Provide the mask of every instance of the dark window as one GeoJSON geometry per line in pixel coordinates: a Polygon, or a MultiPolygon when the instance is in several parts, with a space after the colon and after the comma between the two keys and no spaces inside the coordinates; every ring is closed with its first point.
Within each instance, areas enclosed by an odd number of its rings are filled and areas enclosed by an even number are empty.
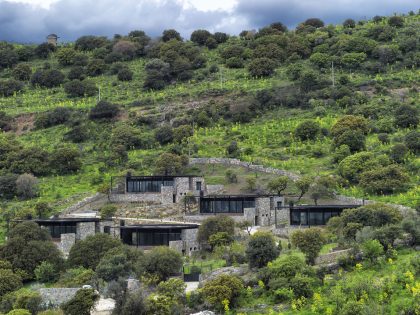
{"type": "Polygon", "coordinates": [[[65,234],[76,233],[76,223],[70,222],[49,222],[51,223],[40,224],[41,227],[48,229],[49,233],[52,238],[59,239],[61,236],[61,234],[65,234]]]}
{"type": "Polygon", "coordinates": [[[104,233],[106,234],[110,234],[111,228],[110,226],[104,226],[104,233]]]}
{"type": "Polygon", "coordinates": [[[203,213],[243,213],[245,208],[255,208],[255,198],[251,197],[223,197],[219,198],[201,198],[200,203],[200,212],[203,213]]]}
{"type": "Polygon", "coordinates": [[[144,192],[161,192],[161,187],[164,186],[173,186],[174,183],[172,179],[150,178],[152,179],[142,178],[138,179],[134,178],[127,178],[127,192],[131,193],[144,192]]]}
{"type": "Polygon", "coordinates": [[[123,244],[138,246],[157,246],[164,245],[168,246],[170,241],[174,241],[181,240],[181,229],[171,229],[165,230],[153,229],[149,230],[135,229],[125,229],[121,231],[121,236],[123,244]]]}
{"type": "Polygon", "coordinates": [[[201,191],[202,189],[202,183],[199,181],[197,181],[196,184],[196,189],[197,191],[201,191]]]}

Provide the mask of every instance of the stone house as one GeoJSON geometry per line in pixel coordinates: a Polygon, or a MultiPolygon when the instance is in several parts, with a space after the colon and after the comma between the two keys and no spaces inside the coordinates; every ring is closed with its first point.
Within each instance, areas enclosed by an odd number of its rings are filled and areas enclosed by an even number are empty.
{"type": "Polygon", "coordinates": [[[275,209],[283,209],[284,203],[284,197],[273,195],[208,195],[200,197],[199,206],[199,214],[200,220],[204,219],[209,215],[225,214],[231,216],[236,221],[242,221],[246,220],[257,226],[267,226],[274,225],[276,221],[287,219],[287,211],[277,210],[275,209]]]}
{"type": "Polygon", "coordinates": [[[110,202],[150,202],[162,204],[182,203],[184,196],[189,195],[197,197],[207,194],[207,187],[205,184],[203,177],[180,175],[182,176],[132,176],[128,174],[124,177],[115,177],[111,179],[111,190],[109,196],[110,202]]]}
{"type": "Polygon", "coordinates": [[[53,34],[50,34],[46,37],[48,45],[49,44],[53,44],[51,45],[57,46],[57,42],[59,37],[55,34],[51,33],[53,34]]]}

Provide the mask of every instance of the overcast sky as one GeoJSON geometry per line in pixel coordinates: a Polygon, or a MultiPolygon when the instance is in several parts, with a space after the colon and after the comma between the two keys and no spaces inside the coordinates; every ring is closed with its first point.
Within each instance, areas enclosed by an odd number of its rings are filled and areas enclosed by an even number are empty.
{"type": "Polygon", "coordinates": [[[420,0],[0,0],[0,40],[5,40],[19,42],[43,42],[48,33],[57,33],[63,41],[73,40],[83,35],[105,35],[110,37],[117,33],[126,34],[133,29],[140,29],[152,36],[160,35],[165,28],[175,28],[187,39],[193,30],[203,28],[212,31],[222,31],[237,35],[243,29],[256,29],[276,21],[281,21],[290,28],[310,17],[319,17],[327,23],[339,23],[349,17],[357,20],[379,15],[391,15],[395,13],[406,13],[411,10],[416,11],[420,8],[420,0]]]}

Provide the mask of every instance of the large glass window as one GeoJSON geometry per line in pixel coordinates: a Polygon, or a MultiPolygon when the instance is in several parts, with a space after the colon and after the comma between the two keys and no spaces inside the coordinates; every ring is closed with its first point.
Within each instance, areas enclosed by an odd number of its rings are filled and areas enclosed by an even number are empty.
{"type": "Polygon", "coordinates": [[[225,197],[219,198],[202,198],[200,201],[200,212],[203,213],[243,213],[245,208],[255,208],[255,198],[225,197]]]}
{"type": "Polygon", "coordinates": [[[144,192],[161,192],[161,186],[171,186],[175,185],[173,179],[162,179],[156,178],[158,179],[151,178],[153,179],[141,178],[127,178],[127,192],[131,193],[144,192]]]}
{"type": "Polygon", "coordinates": [[[55,223],[57,224],[40,225],[48,229],[51,237],[57,239],[61,238],[61,234],[77,233],[76,232],[76,223],[72,224],[65,223],[59,224],[61,223],[55,223]]]}
{"type": "Polygon", "coordinates": [[[128,239],[132,242],[127,245],[142,246],[158,246],[163,245],[168,246],[170,241],[181,240],[181,230],[174,231],[168,230],[169,231],[159,230],[153,230],[149,231],[143,230],[144,231],[133,230],[129,230],[125,233],[131,233],[131,238],[123,237],[123,242],[127,244],[128,239]]]}

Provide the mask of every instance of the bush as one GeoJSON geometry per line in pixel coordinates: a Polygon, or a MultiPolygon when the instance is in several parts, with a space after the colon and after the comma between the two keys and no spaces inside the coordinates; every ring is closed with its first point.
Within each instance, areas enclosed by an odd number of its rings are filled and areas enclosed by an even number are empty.
{"type": "Polygon", "coordinates": [[[110,250],[114,248],[118,247],[122,245],[120,241],[107,234],[98,234],[88,236],[87,238],[76,243],[71,248],[67,262],[69,266],[74,267],[82,267],[95,270],[97,266],[104,255],[110,250]]]}
{"type": "Polygon", "coordinates": [[[75,296],[67,302],[61,305],[62,310],[63,310],[65,315],[90,315],[92,309],[95,304],[95,302],[99,299],[99,295],[92,289],[81,289],[77,291],[75,296]]]}
{"type": "Polygon", "coordinates": [[[76,66],[71,68],[67,76],[68,79],[71,80],[80,80],[80,81],[84,80],[86,76],[84,68],[80,66],[76,66]]]}
{"type": "Polygon", "coordinates": [[[319,253],[323,245],[325,244],[326,240],[325,236],[321,229],[317,228],[308,228],[310,229],[298,230],[294,231],[291,236],[291,240],[292,244],[300,249],[305,255],[307,263],[314,264],[315,260],[319,253]]]}
{"type": "Polygon", "coordinates": [[[145,66],[146,74],[146,78],[144,84],[144,88],[149,89],[153,89],[158,90],[162,89],[169,83],[171,78],[170,73],[170,67],[169,63],[167,63],[159,59],[153,59],[145,66]]]}
{"type": "Polygon", "coordinates": [[[98,48],[105,47],[108,42],[109,41],[105,38],[107,37],[98,36],[86,35],[88,36],[83,36],[77,39],[75,43],[75,48],[79,50],[86,51],[91,51],[98,48]]]}
{"type": "Polygon", "coordinates": [[[35,272],[35,276],[37,280],[43,283],[50,283],[54,282],[58,279],[59,275],[59,273],[56,269],[54,265],[48,262],[43,262],[38,266],[36,267],[35,272]]]}
{"type": "Polygon", "coordinates": [[[321,19],[317,18],[310,18],[303,22],[303,24],[308,26],[312,26],[316,28],[319,28],[324,26],[324,22],[321,19]]]}
{"type": "Polygon", "coordinates": [[[131,81],[133,77],[133,72],[131,70],[127,69],[122,69],[118,72],[117,76],[118,80],[123,81],[131,81]]]}
{"type": "Polygon", "coordinates": [[[38,129],[47,128],[66,123],[72,117],[73,113],[73,109],[68,107],[56,107],[55,109],[42,113],[36,117],[35,123],[35,127],[38,129]]]}
{"type": "Polygon", "coordinates": [[[295,129],[294,133],[296,137],[303,141],[316,139],[317,135],[320,133],[321,129],[319,123],[318,123],[314,121],[306,120],[308,121],[301,122],[295,129]]]}
{"type": "Polygon", "coordinates": [[[156,161],[155,166],[156,164],[155,172],[156,170],[156,174],[167,175],[174,175],[181,174],[183,170],[188,163],[188,159],[184,156],[180,156],[175,154],[169,153],[162,153],[156,161]]]}
{"type": "Polygon", "coordinates": [[[25,199],[29,199],[33,198],[38,195],[39,190],[38,183],[38,179],[34,176],[31,174],[22,174],[17,178],[16,183],[16,192],[18,196],[25,200],[25,199]]]}
{"type": "Polygon", "coordinates": [[[8,269],[0,269],[0,297],[4,296],[6,293],[14,291],[18,289],[22,286],[22,281],[20,276],[14,273],[13,272],[12,270],[8,269]]]}
{"type": "Polygon", "coordinates": [[[12,96],[16,93],[22,90],[24,86],[22,82],[12,79],[8,79],[10,80],[0,80],[0,95],[6,97],[12,96]]]}
{"type": "Polygon", "coordinates": [[[405,128],[415,128],[419,123],[419,111],[416,107],[409,105],[404,105],[406,104],[399,106],[395,111],[394,117],[395,121],[395,125],[398,127],[405,128]]]}
{"type": "Polygon", "coordinates": [[[31,77],[32,73],[32,69],[31,68],[28,64],[22,63],[20,63],[13,69],[12,74],[13,78],[20,81],[28,81],[31,77]]]}
{"type": "Polygon", "coordinates": [[[104,73],[105,72],[107,67],[104,61],[100,59],[92,59],[88,64],[86,68],[86,74],[93,77],[98,76],[104,73]]]}
{"type": "Polygon", "coordinates": [[[138,47],[135,43],[130,41],[124,40],[119,40],[113,47],[113,52],[119,54],[121,54],[124,58],[124,60],[130,60],[134,58],[136,54],[138,47]]]}
{"type": "Polygon", "coordinates": [[[146,273],[157,277],[160,281],[167,280],[171,275],[178,274],[181,270],[183,262],[182,261],[182,256],[176,251],[172,249],[165,246],[161,246],[153,248],[150,252],[145,254],[145,261],[144,268],[146,273]]]}
{"type": "Polygon", "coordinates": [[[196,30],[192,32],[190,39],[192,42],[197,43],[197,44],[202,46],[205,45],[208,39],[208,38],[212,36],[210,32],[206,30],[196,30]]]}
{"type": "Polygon", "coordinates": [[[100,101],[99,103],[90,110],[89,117],[92,120],[106,119],[110,119],[114,118],[118,115],[119,111],[119,106],[115,104],[112,104],[106,101],[100,101]]]}
{"type": "Polygon", "coordinates": [[[382,245],[381,244],[378,240],[374,239],[375,240],[371,240],[365,241],[362,245],[362,247],[363,255],[372,262],[374,262],[380,256],[384,254],[384,250],[382,245]]]}
{"type": "Polygon", "coordinates": [[[346,19],[343,23],[343,27],[346,28],[355,28],[356,24],[356,23],[353,19],[349,18],[351,19],[346,19]]]}
{"type": "Polygon", "coordinates": [[[59,280],[58,282],[61,286],[66,287],[80,287],[80,286],[89,284],[93,284],[92,280],[95,276],[95,272],[93,270],[84,268],[83,267],[80,267],[76,268],[72,268],[68,269],[61,275],[59,280]]]}
{"type": "Polygon", "coordinates": [[[82,165],[80,150],[75,147],[67,146],[59,146],[50,156],[50,167],[55,170],[56,173],[60,174],[68,174],[76,172],[81,169],[82,165]]]}
{"type": "Polygon", "coordinates": [[[404,21],[403,17],[399,16],[393,16],[388,19],[388,23],[390,26],[397,27],[399,28],[404,26],[404,21]]]}
{"type": "Polygon", "coordinates": [[[246,254],[249,264],[251,268],[261,268],[267,265],[267,263],[277,258],[280,252],[278,248],[275,243],[274,239],[271,233],[265,232],[258,232],[251,236],[246,250],[246,254]]]}
{"type": "Polygon", "coordinates": [[[180,33],[178,32],[174,29],[167,29],[163,31],[162,36],[162,40],[163,42],[167,42],[173,39],[175,39],[179,41],[183,41],[182,40],[180,33]]]}
{"type": "Polygon", "coordinates": [[[405,145],[409,148],[409,150],[416,154],[420,153],[420,132],[415,131],[411,131],[405,135],[404,140],[405,145]]]}
{"type": "Polygon", "coordinates": [[[0,70],[4,68],[10,68],[16,64],[18,63],[19,56],[18,55],[14,49],[0,49],[0,70]]]}
{"type": "Polygon", "coordinates": [[[225,232],[229,235],[234,235],[234,221],[231,217],[223,215],[218,215],[216,216],[207,218],[203,220],[198,230],[197,239],[201,244],[208,244],[211,236],[217,233],[225,232]]]}
{"type": "Polygon", "coordinates": [[[252,77],[266,77],[271,76],[274,72],[276,67],[276,63],[272,60],[268,58],[264,57],[260,58],[255,59],[249,64],[248,69],[249,72],[252,77]]]}
{"type": "Polygon", "coordinates": [[[356,183],[360,181],[360,176],[363,172],[386,165],[388,162],[387,160],[383,160],[374,156],[372,152],[361,152],[351,155],[347,156],[340,162],[338,167],[338,171],[341,176],[346,179],[352,183],[356,183]]]}
{"type": "Polygon", "coordinates": [[[107,219],[112,218],[115,214],[117,210],[117,208],[116,206],[111,204],[109,204],[102,206],[100,209],[100,214],[102,219],[107,219]]]}
{"type": "Polygon", "coordinates": [[[173,141],[174,136],[172,127],[169,125],[164,125],[155,131],[155,139],[162,145],[167,144],[173,141]]]}
{"type": "Polygon", "coordinates": [[[74,63],[74,57],[75,57],[77,53],[76,52],[73,48],[69,47],[62,47],[64,48],[60,48],[56,54],[55,54],[58,61],[60,65],[64,66],[73,65],[74,63]]]}
{"type": "Polygon", "coordinates": [[[360,186],[368,192],[378,194],[392,194],[398,191],[405,191],[410,179],[406,172],[400,166],[396,165],[390,165],[388,166],[382,167],[368,171],[363,172],[360,176],[360,186]]]}
{"type": "Polygon", "coordinates": [[[56,49],[57,48],[53,45],[49,43],[41,43],[35,48],[34,52],[36,56],[42,59],[46,59],[49,57],[50,53],[55,51],[56,49]]]}
{"type": "Polygon", "coordinates": [[[241,68],[245,67],[244,66],[244,60],[242,58],[238,57],[232,57],[228,59],[227,59],[225,63],[226,67],[234,69],[241,68]]]}
{"type": "Polygon", "coordinates": [[[240,155],[240,150],[238,145],[236,141],[232,141],[229,145],[226,150],[228,157],[234,158],[238,158],[240,155]]]}
{"type": "Polygon", "coordinates": [[[243,289],[243,285],[242,280],[235,276],[229,275],[219,275],[218,277],[212,280],[207,281],[204,285],[202,290],[205,301],[218,310],[222,310],[224,307],[224,301],[227,300],[229,304],[234,306],[243,289]]]}
{"type": "Polygon", "coordinates": [[[61,71],[53,69],[48,69],[44,70],[38,70],[32,75],[31,80],[32,85],[37,85],[41,87],[50,88],[60,86],[64,81],[65,77],[63,73],[61,71]]]}
{"type": "Polygon", "coordinates": [[[64,89],[68,96],[71,97],[95,96],[97,90],[96,86],[94,82],[90,80],[86,80],[82,81],[76,79],[68,82],[64,85],[64,89]]]}
{"type": "Polygon", "coordinates": [[[408,147],[405,144],[401,143],[397,143],[391,147],[390,155],[391,159],[397,163],[404,163],[405,160],[409,151],[408,147]]]}
{"type": "Polygon", "coordinates": [[[368,226],[379,227],[388,224],[395,224],[400,222],[402,218],[400,212],[396,209],[392,207],[386,205],[380,204],[370,204],[372,205],[367,205],[353,209],[346,209],[341,213],[340,219],[344,226],[351,222],[355,223],[359,223],[363,226],[368,226]]]}

